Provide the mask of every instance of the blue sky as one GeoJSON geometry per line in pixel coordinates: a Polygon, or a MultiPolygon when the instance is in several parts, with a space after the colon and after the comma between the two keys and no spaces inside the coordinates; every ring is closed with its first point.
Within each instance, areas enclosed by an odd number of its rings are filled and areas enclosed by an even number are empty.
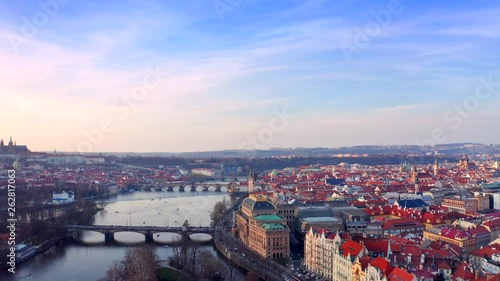
{"type": "Polygon", "coordinates": [[[0,6],[0,82],[1,111],[5,121],[0,124],[0,137],[7,138],[11,135],[34,150],[123,151],[197,151],[240,148],[301,147],[331,147],[365,144],[432,144],[463,141],[498,143],[499,131],[494,129],[499,119],[500,46],[500,2],[496,1],[341,1],[230,0],[164,1],[1,1],[0,6]],[[130,95],[150,74],[152,68],[161,73],[161,78],[139,100],[130,95]],[[273,123],[283,109],[293,117],[273,123]],[[480,84],[479,76],[490,82],[489,87],[480,84]],[[49,11],[41,3],[51,3],[49,11]]]}

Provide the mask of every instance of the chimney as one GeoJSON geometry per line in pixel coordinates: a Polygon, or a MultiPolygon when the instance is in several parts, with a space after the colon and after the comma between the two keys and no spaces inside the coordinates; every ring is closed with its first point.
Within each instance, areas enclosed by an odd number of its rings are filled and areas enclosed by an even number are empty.
{"type": "Polygon", "coordinates": [[[474,274],[476,281],[479,277],[479,270],[474,270],[474,274]]]}

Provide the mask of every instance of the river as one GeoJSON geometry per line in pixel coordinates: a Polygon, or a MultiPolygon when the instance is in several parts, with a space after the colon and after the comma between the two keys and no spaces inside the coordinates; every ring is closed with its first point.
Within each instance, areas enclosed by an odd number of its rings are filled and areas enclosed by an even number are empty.
{"type": "MultiPolygon", "coordinates": [[[[122,260],[127,248],[144,245],[144,236],[138,233],[122,232],[115,234],[115,243],[108,244],[104,242],[104,235],[96,232],[88,231],[82,231],[78,242],[65,242],[60,246],[52,248],[49,252],[39,255],[17,266],[16,273],[0,272],[0,280],[4,281],[95,281],[103,276],[114,260],[122,260]]],[[[191,226],[209,226],[210,221],[209,214],[215,203],[225,198],[231,200],[227,193],[209,192],[138,192],[122,194],[103,200],[95,201],[99,203],[105,203],[105,209],[94,216],[94,225],[130,225],[141,226],[145,225],[158,226],[181,226],[187,219],[191,226]]],[[[172,247],[164,247],[166,242],[179,238],[180,235],[169,233],[154,234],[155,244],[149,244],[155,246],[160,260],[167,260],[172,253],[172,247]]],[[[244,280],[243,271],[233,270],[233,280],[244,280]]],[[[206,234],[191,235],[192,239],[205,240],[211,238],[206,234]]],[[[205,244],[199,249],[206,249],[216,254],[211,244],[205,244]]]]}

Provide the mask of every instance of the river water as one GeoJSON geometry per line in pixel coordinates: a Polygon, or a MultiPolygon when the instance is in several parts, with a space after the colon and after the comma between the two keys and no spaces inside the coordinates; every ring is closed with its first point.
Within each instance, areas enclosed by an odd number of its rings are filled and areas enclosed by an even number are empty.
{"type": "MultiPolygon", "coordinates": [[[[122,232],[115,234],[115,243],[104,243],[104,235],[96,232],[88,231],[82,231],[77,242],[66,242],[61,246],[52,248],[49,252],[39,255],[17,266],[16,273],[0,272],[0,281],[7,281],[94,281],[102,277],[114,260],[122,260],[127,248],[144,245],[144,236],[138,233],[122,232]]],[[[105,209],[95,215],[94,224],[98,225],[173,226],[180,226],[188,219],[190,226],[209,226],[210,221],[209,214],[216,202],[220,201],[224,198],[231,200],[227,193],[207,192],[138,192],[122,194],[97,202],[105,204],[105,209]]],[[[153,236],[156,243],[150,245],[156,247],[160,260],[167,260],[173,251],[172,247],[164,247],[167,242],[180,238],[180,235],[172,233],[160,233],[153,236]]],[[[243,272],[234,269],[233,280],[244,280],[243,272]]],[[[191,236],[192,239],[201,240],[211,239],[207,234],[197,234],[191,236]]],[[[199,248],[208,250],[216,254],[211,244],[205,244],[199,248]]],[[[224,261],[221,257],[216,257],[224,261]]]]}

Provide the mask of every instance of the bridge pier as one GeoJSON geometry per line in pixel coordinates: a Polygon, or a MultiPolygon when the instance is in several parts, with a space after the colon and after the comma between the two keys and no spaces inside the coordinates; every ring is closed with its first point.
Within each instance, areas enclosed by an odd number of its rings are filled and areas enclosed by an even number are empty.
{"type": "Polygon", "coordinates": [[[181,185],[180,187],[179,185],[179,192],[184,192],[185,190],[185,186],[181,185]]]}
{"type": "Polygon", "coordinates": [[[195,186],[197,185],[192,185],[190,189],[191,192],[196,192],[197,187],[195,186]]]}
{"type": "Polygon", "coordinates": [[[237,191],[238,187],[237,187],[236,183],[233,182],[229,184],[228,187],[228,192],[232,193],[237,191]]]}
{"type": "Polygon", "coordinates": [[[167,188],[168,193],[169,192],[173,192],[173,185],[169,185],[167,188]]]}
{"type": "Polygon", "coordinates": [[[104,233],[105,238],[105,242],[113,242],[114,240],[114,233],[112,232],[108,232],[104,233]]]}
{"type": "Polygon", "coordinates": [[[221,192],[221,185],[217,184],[215,187],[215,191],[217,192],[221,192]]]}
{"type": "Polygon", "coordinates": [[[145,234],[145,242],[154,242],[153,233],[148,233],[150,232],[146,233],[145,234]]]}
{"type": "Polygon", "coordinates": [[[182,241],[191,241],[191,239],[188,233],[184,232],[182,232],[181,235],[182,239],[181,237],[182,241]]]}
{"type": "Polygon", "coordinates": [[[207,185],[203,185],[202,190],[203,192],[207,192],[209,190],[209,186],[207,185]]]}

